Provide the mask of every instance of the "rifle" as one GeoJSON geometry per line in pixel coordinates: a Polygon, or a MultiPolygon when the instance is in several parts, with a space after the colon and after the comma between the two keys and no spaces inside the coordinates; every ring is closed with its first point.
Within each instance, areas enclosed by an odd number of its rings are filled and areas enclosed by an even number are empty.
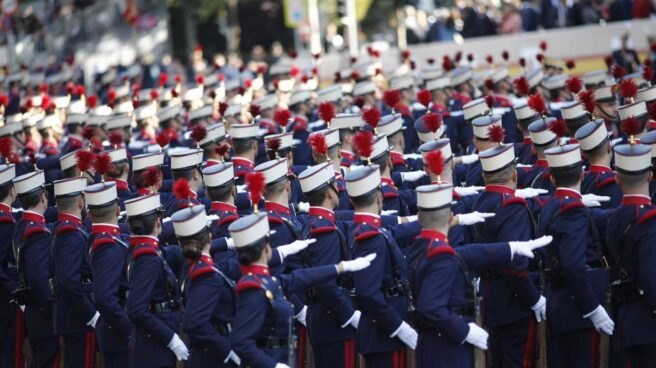
{"type": "MultiPolygon", "coordinates": [[[[538,352],[535,366],[538,368],[547,368],[547,355],[546,340],[547,342],[546,333],[546,323],[544,320],[538,324],[537,329],[537,336],[538,352]]],[[[541,295],[544,295],[546,286],[545,279],[544,265],[543,260],[538,260],[539,278],[539,287],[541,295]]]]}
{"type": "MultiPolygon", "coordinates": [[[[476,279],[472,278],[471,282],[472,284],[472,288],[474,292],[475,321],[478,326],[482,326],[482,318],[480,304],[482,299],[479,294],[476,287],[476,279]]],[[[486,368],[486,353],[484,350],[474,347],[474,368],[486,368]]]]}

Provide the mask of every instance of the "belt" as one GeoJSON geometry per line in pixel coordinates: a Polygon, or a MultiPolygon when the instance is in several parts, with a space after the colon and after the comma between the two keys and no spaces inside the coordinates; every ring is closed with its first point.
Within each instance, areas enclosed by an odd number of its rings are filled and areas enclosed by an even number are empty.
{"type": "Polygon", "coordinates": [[[286,338],[279,338],[270,337],[258,340],[258,344],[257,345],[265,349],[288,348],[289,348],[289,340],[286,338]]]}
{"type": "Polygon", "coordinates": [[[169,312],[171,312],[180,310],[181,306],[181,301],[178,299],[174,299],[176,300],[171,300],[158,303],[152,303],[151,306],[151,310],[156,313],[169,312]]]}

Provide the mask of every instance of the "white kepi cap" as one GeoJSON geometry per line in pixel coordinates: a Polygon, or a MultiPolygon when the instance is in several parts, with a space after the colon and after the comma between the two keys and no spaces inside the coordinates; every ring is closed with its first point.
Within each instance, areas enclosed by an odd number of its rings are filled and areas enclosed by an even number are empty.
{"type": "Polygon", "coordinates": [[[398,132],[404,128],[401,114],[392,114],[383,116],[380,122],[377,127],[377,131],[382,134],[389,136],[394,134],[398,132]]]}
{"type": "Polygon", "coordinates": [[[2,164],[4,165],[0,165],[0,185],[3,185],[11,181],[15,178],[16,174],[15,164],[2,164]]]}
{"type": "Polygon", "coordinates": [[[255,172],[261,172],[265,178],[265,182],[267,185],[278,181],[286,176],[288,172],[288,166],[286,158],[281,158],[268,161],[256,166],[254,169],[255,172]]]}
{"type": "Polygon", "coordinates": [[[490,110],[487,104],[483,98],[478,98],[480,99],[473,100],[467,103],[463,106],[464,120],[471,120],[478,117],[483,116],[488,114],[490,110]]]}
{"type": "Polygon", "coordinates": [[[257,138],[258,131],[259,127],[257,124],[232,124],[231,129],[231,133],[232,139],[253,139],[257,138]]]}
{"type": "Polygon", "coordinates": [[[545,151],[546,158],[548,162],[549,167],[554,169],[568,167],[582,162],[581,155],[580,146],[577,144],[569,144],[566,145],[550,148],[545,151]]]}
{"type": "Polygon", "coordinates": [[[360,197],[370,193],[381,186],[381,181],[380,170],[378,165],[369,165],[349,172],[345,177],[346,187],[348,195],[353,198],[360,197]]]}
{"type": "Polygon", "coordinates": [[[494,173],[506,167],[515,160],[514,148],[513,144],[507,144],[492,148],[491,148],[480,153],[479,157],[483,171],[487,173],[494,173]]]}
{"type": "Polygon", "coordinates": [[[607,129],[603,120],[599,119],[600,120],[592,121],[587,123],[577,130],[574,137],[578,140],[582,151],[590,151],[600,146],[608,137],[608,133],[607,129]]]}
{"type": "Polygon", "coordinates": [[[258,214],[254,214],[243,217],[233,222],[228,229],[233,240],[236,248],[240,248],[250,246],[269,235],[269,225],[266,213],[260,213],[258,214]]]}
{"type": "Polygon", "coordinates": [[[172,170],[176,170],[189,168],[200,165],[202,163],[203,155],[204,150],[200,149],[185,149],[174,153],[170,154],[171,168],[172,170]]]}
{"type": "Polygon", "coordinates": [[[114,203],[117,199],[116,182],[103,182],[93,185],[87,186],[84,190],[86,201],[88,207],[102,207],[114,203]]]}
{"type": "Polygon", "coordinates": [[[651,168],[651,150],[649,146],[641,144],[622,144],[614,147],[615,157],[615,165],[616,171],[631,174],[637,174],[645,172],[651,168]]]}
{"type": "Polygon", "coordinates": [[[144,215],[152,213],[161,208],[161,204],[159,192],[146,195],[127,200],[124,202],[126,211],[126,214],[128,218],[130,217],[144,215]]]}
{"type": "Polygon", "coordinates": [[[357,129],[361,127],[364,123],[362,119],[360,114],[339,113],[331,120],[331,128],[340,129],[357,129]]]}
{"type": "Polygon", "coordinates": [[[13,180],[15,189],[18,194],[23,194],[31,192],[37,189],[42,187],[45,183],[45,178],[43,170],[38,170],[33,172],[22,175],[14,178],[13,180]]]}
{"type": "Polygon", "coordinates": [[[159,167],[163,165],[164,161],[164,153],[156,152],[158,153],[148,153],[144,154],[136,155],[132,157],[132,171],[135,172],[139,171],[144,170],[150,167],[159,167]]]}
{"type": "Polygon", "coordinates": [[[490,116],[481,116],[476,118],[472,121],[472,125],[473,131],[475,137],[484,140],[489,139],[489,131],[492,126],[502,126],[502,121],[501,116],[497,115],[492,115],[490,116]]]}
{"type": "Polygon", "coordinates": [[[301,188],[304,193],[309,193],[324,188],[335,180],[335,171],[333,165],[329,161],[324,163],[309,167],[299,174],[298,178],[301,188]]]}
{"type": "Polygon", "coordinates": [[[227,184],[234,184],[234,170],[232,162],[227,162],[206,167],[202,170],[203,180],[206,187],[211,188],[216,188],[221,187],[227,184]]]}
{"type": "Polygon", "coordinates": [[[208,222],[203,204],[191,207],[182,209],[174,213],[171,217],[173,223],[174,231],[177,237],[189,237],[197,234],[206,229],[208,222]]]}
{"type": "Polygon", "coordinates": [[[452,185],[447,183],[448,184],[433,184],[420,186],[416,188],[417,200],[417,207],[421,210],[435,210],[449,207],[453,198],[453,189],[452,185]]]}
{"type": "Polygon", "coordinates": [[[86,178],[82,177],[76,177],[72,178],[58,180],[53,182],[54,188],[54,196],[59,197],[72,196],[81,194],[87,186],[87,182],[86,178]]]}

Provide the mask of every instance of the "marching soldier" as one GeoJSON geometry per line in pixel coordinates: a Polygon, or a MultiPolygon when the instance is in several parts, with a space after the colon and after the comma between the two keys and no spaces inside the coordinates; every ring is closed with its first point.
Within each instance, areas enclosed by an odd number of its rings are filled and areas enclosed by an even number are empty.
{"type": "Polygon", "coordinates": [[[54,309],[54,324],[55,332],[63,337],[64,343],[64,359],[67,367],[93,368],[96,354],[96,337],[94,329],[100,315],[92,301],[92,278],[91,271],[87,258],[89,242],[88,237],[82,222],[82,214],[86,207],[82,195],[87,183],[85,178],[78,177],[53,182],[55,199],[58,210],[58,221],[54,223],[53,228],[54,235],[51,246],[54,268],[53,278],[51,284],[55,298],[54,309]]]}
{"type": "Polygon", "coordinates": [[[231,160],[234,166],[236,185],[241,185],[245,184],[245,175],[254,171],[255,165],[255,160],[258,150],[258,145],[257,138],[258,128],[256,124],[232,124],[231,128],[232,144],[234,150],[234,154],[231,160]]]}
{"type": "Polygon", "coordinates": [[[173,177],[175,181],[173,188],[174,195],[170,195],[164,206],[168,217],[178,210],[201,203],[198,194],[202,186],[202,176],[200,168],[202,161],[203,150],[199,149],[183,149],[171,155],[171,169],[173,177]],[[180,192],[176,190],[176,184],[185,181],[190,191],[184,191],[182,198],[180,192]]]}
{"type": "Polygon", "coordinates": [[[0,338],[4,342],[0,347],[0,366],[14,367],[14,358],[17,365],[21,365],[22,356],[15,356],[15,350],[22,351],[23,313],[13,301],[11,293],[16,289],[18,278],[17,266],[12,246],[12,235],[14,231],[16,221],[12,211],[12,204],[16,199],[16,194],[13,184],[16,172],[14,163],[0,166],[0,240],[0,286],[0,338]]]}

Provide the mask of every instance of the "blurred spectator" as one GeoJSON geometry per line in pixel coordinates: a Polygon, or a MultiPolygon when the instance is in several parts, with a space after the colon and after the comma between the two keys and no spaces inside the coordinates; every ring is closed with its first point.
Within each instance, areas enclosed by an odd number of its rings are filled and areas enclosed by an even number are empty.
{"type": "Polygon", "coordinates": [[[632,14],[634,19],[643,18],[648,18],[654,11],[654,7],[650,0],[636,0],[633,7],[633,12],[632,14]]]}
{"type": "Polygon", "coordinates": [[[569,25],[574,26],[599,23],[601,16],[600,12],[594,7],[595,5],[592,0],[583,0],[573,3],[569,11],[569,16],[570,20],[569,25]]]}
{"type": "Polygon", "coordinates": [[[614,63],[624,68],[628,74],[630,74],[638,71],[638,68],[640,64],[637,53],[632,47],[628,33],[626,33],[621,36],[621,47],[617,50],[613,51],[612,56],[614,63]]]}
{"type": "Polygon", "coordinates": [[[613,0],[609,7],[609,21],[613,22],[614,21],[622,21],[631,19],[633,6],[633,0],[613,0]]]}
{"type": "Polygon", "coordinates": [[[537,31],[540,21],[540,10],[532,0],[522,0],[519,11],[521,15],[522,19],[522,29],[525,31],[537,31]]]}
{"type": "Polygon", "coordinates": [[[522,31],[522,18],[519,12],[512,3],[507,3],[503,5],[503,13],[500,26],[499,27],[499,33],[505,34],[516,33],[522,31]]]}

